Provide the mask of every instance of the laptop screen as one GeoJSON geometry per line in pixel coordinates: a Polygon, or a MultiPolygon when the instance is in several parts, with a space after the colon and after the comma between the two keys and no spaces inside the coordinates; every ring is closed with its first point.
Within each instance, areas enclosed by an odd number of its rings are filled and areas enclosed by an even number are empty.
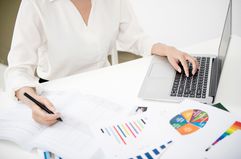
{"type": "Polygon", "coordinates": [[[232,0],[230,0],[228,8],[228,12],[227,13],[222,35],[219,48],[218,53],[218,58],[220,62],[219,69],[220,73],[221,73],[224,63],[228,49],[231,36],[232,26],[232,0]]]}

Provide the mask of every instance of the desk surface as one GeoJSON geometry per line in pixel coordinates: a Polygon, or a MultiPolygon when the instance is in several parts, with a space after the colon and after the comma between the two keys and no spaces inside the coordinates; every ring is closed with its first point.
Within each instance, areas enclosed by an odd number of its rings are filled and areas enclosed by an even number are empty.
{"type": "MultiPolygon", "coordinates": [[[[129,62],[101,69],[94,71],[84,73],[61,79],[56,80],[43,84],[42,87],[43,90],[78,90],[78,91],[95,95],[109,99],[114,102],[117,102],[123,105],[127,104],[126,105],[126,109],[131,109],[128,107],[131,103],[133,106],[138,105],[143,105],[148,106],[154,109],[167,110],[175,109],[178,105],[177,103],[172,103],[152,101],[143,100],[137,97],[138,92],[142,83],[151,60],[151,57],[147,57],[129,62]]],[[[241,64],[241,38],[234,36],[231,41],[230,46],[221,78],[216,101],[222,102],[231,112],[236,114],[237,116],[241,118],[241,102],[239,102],[241,85],[237,85],[238,81],[241,81],[241,75],[236,67],[241,64]]],[[[192,46],[192,47],[181,49],[192,54],[217,54],[217,51],[219,43],[219,39],[216,39],[208,41],[192,46]]],[[[18,151],[16,146],[9,145],[9,148],[14,152],[15,156],[25,156],[24,158],[34,158],[30,155],[23,154],[26,152],[18,151]]],[[[0,154],[6,154],[4,151],[5,149],[0,148],[0,154]]],[[[5,143],[1,141],[0,143],[0,147],[4,147],[5,143]]],[[[6,159],[12,158],[6,156],[6,159]]]]}
{"type": "MultiPolygon", "coordinates": [[[[151,57],[146,57],[148,58],[143,58],[129,62],[105,68],[100,69],[95,71],[88,72],[57,80],[49,82],[42,85],[43,89],[48,90],[77,90],[83,92],[88,93],[107,98],[119,103],[123,104],[127,101],[128,103],[133,102],[133,104],[138,105],[157,106],[161,109],[170,109],[178,105],[176,103],[172,103],[152,101],[143,100],[137,97],[140,88],[146,73],[149,65],[151,61],[151,57]]],[[[241,101],[239,101],[240,92],[237,90],[241,89],[241,85],[237,85],[238,81],[241,81],[241,75],[236,71],[234,71],[241,62],[241,38],[234,36],[231,41],[221,78],[216,100],[215,102],[221,102],[232,112],[236,113],[241,112],[241,101]]],[[[217,55],[217,52],[219,44],[219,39],[215,39],[208,41],[187,48],[182,49],[192,54],[212,54],[217,55]]]]}

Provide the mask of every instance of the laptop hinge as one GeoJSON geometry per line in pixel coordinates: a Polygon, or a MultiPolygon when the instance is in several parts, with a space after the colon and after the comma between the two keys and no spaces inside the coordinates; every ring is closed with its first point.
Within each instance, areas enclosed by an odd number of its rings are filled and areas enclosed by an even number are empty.
{"type": "Polygon", "coordinates": [[[219,58],[214,58],[213,60],[211,72],[210,84],[209,89],[209,96],[214,97],[213,99],[213,101],[216,95],[218,86],[220,71],[220,60],[217,59],[219,58]]]}

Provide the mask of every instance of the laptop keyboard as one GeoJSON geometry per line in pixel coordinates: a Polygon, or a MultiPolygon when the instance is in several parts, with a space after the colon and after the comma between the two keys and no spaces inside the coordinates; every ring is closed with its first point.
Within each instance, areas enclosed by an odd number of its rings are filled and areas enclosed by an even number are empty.
{"type": "MultiPolygon", "coordinates": [[[[180,97],[199,98],[206,98],[207,91],[207,87],[209,70],[210,61],[210,57],[196,57],[200,65],[200,69],[197,71],[195,75],[187,77],[184,72],[183,70],[182,73],[176,72],[175,79],[173,85],[172,90],[170,95],[174,97],[180,97]]],[[[192,70],[192,65],[193,64],[189,63],[189,70],[192,70]]]]}

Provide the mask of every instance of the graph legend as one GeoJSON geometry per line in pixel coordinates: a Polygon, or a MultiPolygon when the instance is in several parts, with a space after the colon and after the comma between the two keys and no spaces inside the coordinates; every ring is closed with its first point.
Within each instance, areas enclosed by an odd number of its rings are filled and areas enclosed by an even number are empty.
{"type": "Polygon", "coordinates": [[[241,122],[236,121],[233,125],[226,130],[218,139],[213,142],[211,146],[206,149],[205,151],[209,151],[211,148],[211,147],[215,145],[222,140],[227,137],[234,133],[235,131],[240,130],[241,130],[241,122]]]}

